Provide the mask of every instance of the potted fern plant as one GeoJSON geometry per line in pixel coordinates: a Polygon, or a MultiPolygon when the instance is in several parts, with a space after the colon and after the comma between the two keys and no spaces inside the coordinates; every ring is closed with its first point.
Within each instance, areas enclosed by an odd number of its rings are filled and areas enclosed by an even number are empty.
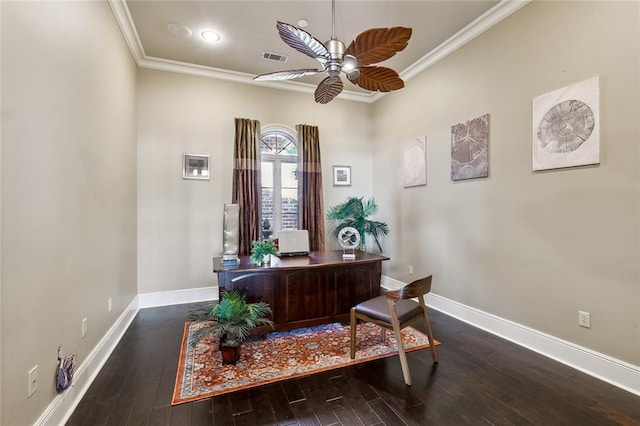
{"type": "Polygon", "coordinates": [[[205,336],[210,335],[219,340],[219,347],[222,354],[222,365],[231,364],[235,365],[240,357],[240,344],[248,338],[252,329],[258,326],[273,326],[273,322],[268,317],[272,312],[270,307],[266,302],[248,303],[245,294],[241,294],[236,290],[230,291],[222,290],[220,301],[192,310],[189,316],[189,321],[206,323],[190,336],[189,343],[193,347],[205,336]]]}
{"type": "Polygon", "coordinates": [[[381,253],[382,249],[380,242],[380,236],[389,234],[389,228],[386,223],[369,219],[368,218],[377,212],[378,207],[373,197],[364,202],[363,197],[349,197],[345,202],[332,207],[328,210],[327,217],[332,234],[337,238],[339,231],[346,227],[353,227],[361,234],[360,250],[366,251],[365,235],[371,236],[374,240],[381,253]]]}
{"type": "Polygon", "coordinates": [[[270,259],[271,255],[278,256],[278,250],[273,240],[252,240],[251,258],[254,263],[258,265],[266,265],[270,264],[270,259]]]}

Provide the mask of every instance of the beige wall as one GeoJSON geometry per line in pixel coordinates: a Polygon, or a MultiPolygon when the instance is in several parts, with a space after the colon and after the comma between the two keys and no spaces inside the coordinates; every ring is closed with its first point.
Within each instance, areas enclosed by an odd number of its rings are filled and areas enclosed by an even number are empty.
{"type": "Polygon", "coordinates": [[[8,2],[2,1],[2,174],[1,178],[2,220],[1,329],[2,337],[2,425],[31,425],[53,400],[57,347],[62,344],[65,354],[77,354],[81,363],[136,295],[136,153],[135,66],[107,2],[8,2]],[[27,399],[27,370],[39,365],[39,391],[27,399]],[[81,339],[81,319],[87,317],[88,335],[81,339]],[[113,311],[107,313],[107,300],[113,297],[113,311]]]}
{"type": "Polygon", "coordinates": [[[637,2],[534,2],[408,83],[406,89],[375,103],[374,193],[392,230],[390,257],[385,273],[408,282],[408,265],[415,267],[415,276],[434,274],[434,293],[640,366],[640,149],[639,109],[640,89],[640,22],[637,2]],[[531,98],[598,75],[600,75],[601,165],[536,173],[531,172],[531,98]],[[455,182],[450,181],[450,126],[484,114],[490,113],[489,178],[455,182]],[[419,135],[427,135],[427,186],[403,189],[399,178],[401,141],[419,135]],[[578,309],[591,312],[591,330],[577,325],[578,309]]]}
{"type": "Polygon", "coordinates": [[[221,253],[222,206],[231,197],[234,116],[293,127],[300,122],[320,126],[326,209],[350,196],[375,196],[381,209],[376,217],[389,223],[392,235],[383,242],[392,259],[385,267],[385,273],[404,282],[424,274],[435,274],[434,291],[443,296],[640,366],[640,193],[639,106],[640,92],[640,8],[637,2],[534,2],[373,106],[339,100],[317,106],[310,95],[142,69],[137,71],[106,2],[15,3],[3,1],[1,14],[2,76],[0,303],[2,424],[31,424],[52,400],[56,347],[84,358],[136,294],[196,288],[215,284],[210,258],[221,253]],[[601,166],[531,173],[531,97],[596,75],[601,79],[601,166]],[[450,125],[490,112],[490,176],[486,179],[454,183],[450,181],[450,125]],[[402,189],[399,177],[402,140],[427,134],[428,186],[402,189]],[[211,154],[211,181],[181,180],[181,153],[200,152],[211,154]],[[352,165],[352,187],[332,187],[332,165],[352,165]],[[36,363],[40,369],[40,390],[29,400],[26,396],[26,373],[36,363]],[[577,327],[577,309],[592,313],[592,329],[577,327]],[[80,321],[88,317],[89,336],[80,339],[80,321]],[[114,311],[106,313],[107,297],[114,297],[114,311]],[[415,277],[408,276],[409,264],[415,268],[415,277]]]}
{"type": "Polygon", "coordinates": [[[338,100],[326,106],[314,103],[312,94],[295,93],[158,71],[140,70],[138,88],[138,286],[140,293],[186,289],[218,285],[212,270],[212,257],[222,254],[222,220],[223,204],[231,202],[234,134],[234,117],[258,119],[262,126],[274,124],[284,125],[293,130],[296,124],[319,125],[321,142],[325,209],[352,195],[370,196],[372,191],[370,178],[372,137],[369,105],[338,100]],[[210,154],[211,179],[207,181],[182,180],[181,175],[181,156],[184,151],[210,154]],[[332,165],[352,165],[352,186],[333,188],[331,179],[332,165]]]}

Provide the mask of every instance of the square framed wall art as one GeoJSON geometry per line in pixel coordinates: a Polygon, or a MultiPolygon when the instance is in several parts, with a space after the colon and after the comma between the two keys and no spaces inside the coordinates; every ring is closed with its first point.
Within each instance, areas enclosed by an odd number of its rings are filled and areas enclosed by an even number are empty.
{"type": "Polygon", "coordinates": [[[182,162],[182,179],[210,180],[209,165],[209,160],[210,156],[206,154],[183,153],[182,162]]]}
{"type": "Polygon", "coordinates": [[[351,166],[333,166],[333,186],[351,186],[351,166]]]}

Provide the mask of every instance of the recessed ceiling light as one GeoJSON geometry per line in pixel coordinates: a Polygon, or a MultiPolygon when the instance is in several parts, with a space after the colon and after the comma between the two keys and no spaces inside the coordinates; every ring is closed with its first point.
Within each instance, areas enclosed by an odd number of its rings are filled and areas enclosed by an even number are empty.
{"type": "Polygon", "coordinates": [[[185,26],[186,25],[171,23],[173,24],[169,24],[167,28],[170,33],[175,36],[180,37],[189,37],[192,35],[192,31],[189,27],[185,26]]]}
{"type": "Polygon", "coordinates": [[[207,30],[201,33],[202,38],[210,42],[216,42],[220,40],[221,38],[219,34],[213,31],[207,30]]]}
{"type": "Polygon", "coordinates": [[[300,19],[298,22],[299,27],[304,28],[308,26],[309,24],[308,20],[304,19],[300,19]]]}

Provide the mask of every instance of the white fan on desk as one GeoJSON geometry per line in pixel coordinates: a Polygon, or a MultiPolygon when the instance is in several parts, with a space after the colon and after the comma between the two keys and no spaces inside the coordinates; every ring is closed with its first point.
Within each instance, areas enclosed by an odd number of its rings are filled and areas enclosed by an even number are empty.
{"type": "Polygon", "coordinates": [[[359,245],[361,241],[361,236],[357,229],[350,227],[345,227],[340,230],[338,234],[338,241],[340,245],[343,249],[343,260],[355,260],[355,250],[359,245]],[[351,253],[348,253],[347,250],[351,250],[351,253]]]}

